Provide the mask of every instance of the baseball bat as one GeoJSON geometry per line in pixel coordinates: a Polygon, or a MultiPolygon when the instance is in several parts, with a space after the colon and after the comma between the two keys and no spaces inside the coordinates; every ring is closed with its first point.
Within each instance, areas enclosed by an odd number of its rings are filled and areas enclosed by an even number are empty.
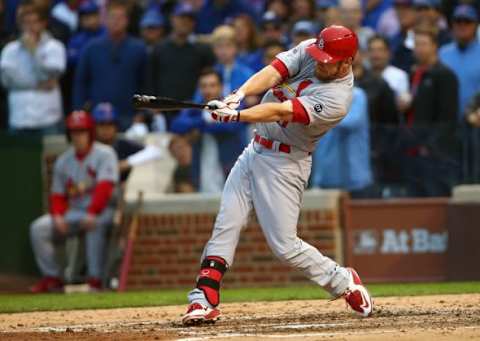
{"type": "Polygon", "coordinates": [[[182,109],[193,108],[214,110],[214,108],[206,104],[200,103],[196,103],[185,101],[178,100],[166,97],[151,96],[145,95],[141,95],[137,94],[133,96],[132,100],[134,108],[139,109],[153,109],[165,111],[173,111],[182,109]]]}
{"type": "Polygon", "coordinates": [[[137,236],[139,221],[138,223],[141,208],[143,204],[143,192],[139,190],[138,198],[129,227],[128,232],[127,241],[124,252],[122,262],[120,269],[120,277],[118,291],[122,292],[126,290],[128,275],[130,268],[133,255],[133,250],[134,244],[137,236]]]}

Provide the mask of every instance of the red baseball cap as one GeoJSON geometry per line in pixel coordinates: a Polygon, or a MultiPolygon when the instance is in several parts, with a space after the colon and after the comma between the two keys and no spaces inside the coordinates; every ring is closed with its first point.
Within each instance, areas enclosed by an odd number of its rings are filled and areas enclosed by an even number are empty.
{"type": "Polygon", "coordinates": [[[318,35],[316,41],[306,48],[306,50],[310,55],[313,58],[318,62],[325,63],[335,63],[339,61],[345,60],[351,57],[354,58],[358,49],[358,39],[355,32],[343,26],[337,25],[332,25],[322,30],[318,35]]]}

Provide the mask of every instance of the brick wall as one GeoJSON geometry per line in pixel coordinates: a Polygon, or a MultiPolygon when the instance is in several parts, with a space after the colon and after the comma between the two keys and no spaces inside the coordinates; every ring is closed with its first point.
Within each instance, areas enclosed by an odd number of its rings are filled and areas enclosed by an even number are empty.
{"type": "MultiPolygon", "coordinates": [[[[178,213],[144,213],[139,216],[139,227],[133,250],[132,260],[127,282],[127,289],[143,289],[188,287],[192,286],[199,267],[199,261],[204,245],[210,236],[216,213],[210,212],[178,213]]],[[[247,227],[242,233],[239,244],[236,251],[235,262],[224,278],[224,287],[245,286],[261,286],[284,285],[289,283],[308,282],[301,273],[295,271],[284,265],[273,256],[266,243],[263,234],[253,214],[247,227]]],[[[341,262],[339,209],[335,204],[334,207],[316,208],[310,208],[302,211],[298,226],[299,236],[303,239],[316,247],[323,253],[341,262]]]]}

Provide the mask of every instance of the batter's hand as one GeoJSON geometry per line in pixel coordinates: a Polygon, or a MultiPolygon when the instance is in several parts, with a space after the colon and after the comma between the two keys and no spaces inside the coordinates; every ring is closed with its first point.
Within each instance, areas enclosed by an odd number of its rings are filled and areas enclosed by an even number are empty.
{"type": "Polygon", "coordinates": [[[240,114],[237,110],[229,108],[227,104],[222,101],[215,100],[208,102],[209,106],[214,108],[211,113],[212,119],[216,121],[225,123],[230,122],[238,122],[240,114]]]}
{"type": "Polygon", "coordinates": [[[237,109],[240,105],[241,101],[243,100],[245,96],[243,92],[237,90],[232,93],[224,98],[222,102],[223,102],[231,109],[237,109]]]}
{"type": "Polygon", "coordinates": [[[66,235],[68,231],[68,225],[65,220],[63,216],[59,215],[55,215],[54,217],[53,215],[53,222],[55,230],[61,235],[66,235]]]}
{"type": "Polygon", "coordinates": [[[88,213],[86,215],[81,222],[81,226],[87,231],[90,231],[94,229],[96,224],[96,216],[92,214],[88,213]]]}

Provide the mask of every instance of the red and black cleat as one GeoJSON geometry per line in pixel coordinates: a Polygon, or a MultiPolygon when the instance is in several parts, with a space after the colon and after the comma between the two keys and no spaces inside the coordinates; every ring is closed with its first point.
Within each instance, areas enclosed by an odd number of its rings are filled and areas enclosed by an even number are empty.
{"type": "Polygon", "coordinates": [[[89,288],[89,292],[98,292],[102,291],[102,283],[100,279],[92,277],[91,277],[87,279],[87,283],[89,288]]]}
{"type": "Polygon", "coordinates": [[[30,288],[30,292],[35,293],[63,293],[64,291],[64,285],[62,280],[56,277],[48,277],[48,276],[43,278],[30,288]]]}
{"type": "Polygon", "coordinates": [[[186,314],[182,316],[182,321],[183,325],[187,326],[191,326],[210,323],[212,324],[216,322],[219,318],[221,314],[217,308],[212,308],[204,306],[199,303],[191,303],[188,307],[186,314]]]}
{"type": "Polygon", "coordinates": [[[351,268],[347,268],[350,274],[350,282],[346,292],[343,295],[344,298],[349,306],[356,312],[362,316],[365,317],[371,316],[373,309],[373,301],[365,286],[363,285],[361,280],[359,276],[355,270],[351,268]]]}

